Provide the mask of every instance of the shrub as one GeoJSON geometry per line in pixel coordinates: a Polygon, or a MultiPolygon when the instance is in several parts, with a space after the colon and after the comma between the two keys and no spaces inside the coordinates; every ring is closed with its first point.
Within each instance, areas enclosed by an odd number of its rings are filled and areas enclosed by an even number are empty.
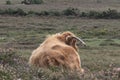
{"type": "Polygon", "coordinates": [[[25,16],[27,13],[21,9],[19,8],[15,11],[16,13],[14,14],[18,15],[25,16]]]}
{"type": "Polygon", "coordinates": [[[25,16],[27,13],[23,11],[23,10],[19,8],[16,10],[9,8],[8,9],[1,11],[0,10],[0,14],[5,14],[12,15],[16,15],[25,16]]]}
{"type": "Polygon", "coordinates": [[[11,1],[9,0],[7,0],[6,3],[7,5],[11,5],[11,1]]]}
{"type": "Polygon", "coordinates": [[[106,11],[104,11],[101,13],[103,18],[108,18],[112,19],[116,18],[120,18],[120,13],[113,9],[114,10],[109,9],[106,11]]]}
{"type": "Polygon", "coordinates": [[[9,14],[10,15],[14,14],[15,11],[12,9],[9,8],[3,11],[5,15],[6,14],[9,14]]]}
{"type": "Polygon", "coordinates": [[[81,12],[80,15],[80,17],[86,17],[88,14],[85,12],[81,12]]]}
{"type": "Polygon", "coordinates": [[[30,16],[34,16],[38,15],[38,16],[40,15],[36,13],[38,12],[30,11],[28,11],[27,15],[30,16]]]}
{"type": "Polygon", "coordinates": [[[60,12],[56,11],[49,11],[50,15],[53,16],[60,16],[61,15],[60,12]]]}
{"type": "Polygon", "coordinates": [[[65,10],[63,10],[63,15],[70,16],[71,15],[75,16],[79,15],[79,10],[76,8],[70,8],[72,7],[69,8],[65,10]]]}
{"type": "Polygon", "coordinates": [[[17,9],[18,10],[9,8],[4,10],[2,9],[0,9],[0,14],[2,15],[6,14],[11,15],[15,15],[24,16],[33,14],[39,16],[67,16],[82,17],[89,18],[104,19],[120,19],[120,12],[117,12],[119,11],[112,9],[114,10],[110,9],[107,9],[109,10],[98,12],[100,11],[93,11],[85,12],[81,12],[76,8],[68,8],[60,12],[58,11],[53,10],[51,11],[44,11],[38,12],[30,11],[26,12],[22,9],[19,8],[17,9]]]}
{"type": "Polygon", "coordinates": [[[25,0],[20,3],[24,4],[22,3],[27,4],[42,4],[43,2],[43,0],[25,0]]]}
{"type": "Polygon", "coordinates": [[[35,12],[33,11],[28,11],[28,14],[35,14],[35,12]]]}
{"type": "Polygon", "coordinates": [[[30,4],[29,0],[25,0],[20,3],[22,4],[30,4]]]}
{"type": "Polygon", "coordinates": [[[89,11],[88,13],[86,12],[83,13],[88,15],[81,15],[81,17],[95,18],[99,18],[108,19],[116,19],[120,18],[120,13],[113,9],[112,11],[112,9],[108,9],[108,10],[100,12],[94,11],[89,11]]]}
{"type": "Polygon", "coordinates": [[[0,14],[3,15],[5,13],[4,10],[0,9],[0,14]]]}
{"type": "Polygon", "coordinates": [[[102,1],[100,0],[96,0],[97,3],[102,3],[102,1]]]}
{"type": "Polygon", "coordinates": [[[31,3],[36,4],[42,4],[43,2],[43,0],[31,0],[31,3]]]}
{"type": "Polygon", "coordinates": [[[91,18],[96,18],[100,15],[99,12],[94,11],[90,11],[88,14],[88,17],[91,18]]]}

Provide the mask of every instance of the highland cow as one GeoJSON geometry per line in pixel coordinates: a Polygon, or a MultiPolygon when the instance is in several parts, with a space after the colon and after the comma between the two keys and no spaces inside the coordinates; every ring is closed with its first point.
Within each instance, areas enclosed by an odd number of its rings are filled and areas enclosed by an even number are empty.
{"type": "Polygon", "coordinates": [[[77,37],[72,33],[68,31],[65,32],[56,34],[50,36],[46,38],[44,42],[36,49],[33,51],[31,56],[30,57],[29,62],[32,66],[33,65],[45,68],[49,68],[51,66],[61,66],[61,67],[69,70],[72,71],[76,70],[82,72],[84,71],[81,66],[81,62],[80,57],[78,53],[78,49],[76,43],[79,40],[82,44],[86,45],[85,44],[81,39],[77,37]]]}

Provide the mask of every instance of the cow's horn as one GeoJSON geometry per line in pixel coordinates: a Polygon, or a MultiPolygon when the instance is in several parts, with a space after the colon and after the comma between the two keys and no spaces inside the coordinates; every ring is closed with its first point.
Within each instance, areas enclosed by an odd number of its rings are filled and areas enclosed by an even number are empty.
{"type": "Polygon", "coordinates": [[[84,45],[86,45],[86,44],[83,40],[78,37],[72,37],[79,41],[84,45]]]}

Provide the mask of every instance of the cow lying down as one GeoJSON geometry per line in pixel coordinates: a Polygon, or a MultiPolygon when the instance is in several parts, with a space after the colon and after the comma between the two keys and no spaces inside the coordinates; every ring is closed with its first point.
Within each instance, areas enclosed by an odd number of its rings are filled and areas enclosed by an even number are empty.
{"type": "Polygon", "coordinates": [[[58,33],[50,36],[46,38],[44,42],[36,49],[32,52],[32,56],[31,54],[29,61],[29,64],[34,65],[39,67],[48,68],[51,66],[61,66],[59,67],[72,71],[76,70],[75,71],[83,72],[84,71],[81,66],[81,63],[80,56],[79,56],[77,47],[76,42],[79,41],[83,44],[85,45],[85,44],[81,39],[77,37],[72,33],[68,31],[62,33],[58,33]]]}

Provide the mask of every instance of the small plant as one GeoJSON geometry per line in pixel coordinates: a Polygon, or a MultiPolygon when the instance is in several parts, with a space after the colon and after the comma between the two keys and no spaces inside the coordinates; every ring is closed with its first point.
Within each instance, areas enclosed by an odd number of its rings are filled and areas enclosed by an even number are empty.
{"type": "Polygon", "coordinates": [[[9,0],[7,0],[6,3],[7,5],[11,5],[11,1],[9,0]]]}

